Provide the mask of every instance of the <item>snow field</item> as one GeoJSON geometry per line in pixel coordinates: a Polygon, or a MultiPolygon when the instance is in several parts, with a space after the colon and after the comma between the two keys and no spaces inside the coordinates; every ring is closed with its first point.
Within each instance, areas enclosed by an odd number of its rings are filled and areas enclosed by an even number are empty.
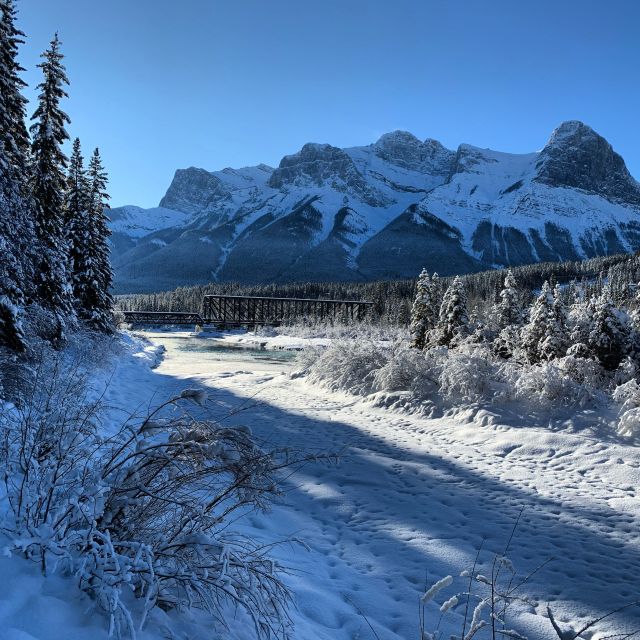
{"type": "MultiPolygon", "coordinates": [[[[373,640],[372,628],[382,640],[405,640],[418,637],[418,604],[420,596],[437,580],[469,568],[481,544],[486,551],[481,571],[486,573],[491,554],[502,550],[521,509],[525,508],[508,556],[523,575],[553,558],[531,578],[523,592],[532,602],[515,607],[511,625],[534,640],[554,638],[545,613],[549,601],[560,620],[579,624],[637,598],[640,567],[640,496],[640,451],[623,440],[594,438],[587,432],[552,431],[534,419],[517,426],[507,426],[485,412],[471,411],[452,417],[431,419],[376,407],[361,398],[327,390],[302,378],[290,378],[295,365],[283,361],[254,359],[248,350],[217,360],[213,353],[180,349],[169,334],[152,336],[165,350],[128,335],[120,356],[104,360],[100,379],[110,383],[106,398],[112,421],[128,412],[144,410],[178,391],[200,385],[208,389],[214,413],[221,417],[235,411],[228,424],[244,424],[265,441],[311,452],[339,452],[340,464],[310,464],[286,482],[284,499],[267,514],[253,514],[233,526],[267,544],[282,542],[272,553],[292,570],[287,581],[296,599],[294,640],[373,640]]],[[[10,640],[106,638],[106,626],[68,577],[40,575],[37,566],[16,556],[1,559],[4,580],[0,581],[0,637],[10,640]]],[[[209,621],[198,615],[176,619],[157,612],[139,639],[168,637],[213,638],[209,621]]],[[[592,640],[637,627],[639,611],[631,608],[607,622],[592,640]]],[[[427,619],[435,627],[440,604],[461,589],[458,579],[427,605],[427,619]]],[[[254,636],[246,621],[238,616],[230,631],[220,631],[219,638],[248,640],[254,636]]],[[[460,630],[462,608],[458,605],[442,621],[443,638],[460,630]]]]}
{"type": "MultiPolygon", "coordinates": [[[[268,516],[253,515],[247,523],[267,541],[297,535],[309,546],[309,552],[280,549],[284,561],[295,570],[290,583],[297,599],[296,638],[340,639],[373,637],[358,608],[381,638],[409,638],[417,636],[417,602],[427,585],[446,575],[456,575],[471,563],[481,542],[489,553],[501,551],[519,512],[525,507],[510,556],[519,573],[527,573],[546,560],[554,558],[532,578],[525,592],[534,604],[520,607],[514,625],[532,638],[553,638],[544,610],[550,601],[561,620],[585,621],[637,598],[637,578],[640,568],[638,483],[640,479],[640,452],[632,445],[564,432],[553,433],[535,422],[515,427],[409,416],[377,408],[351,396],[328,392],[304,381],[271,371],[230,371],[228,366],[199,365],[190,355],[169,352],[157,372],[175,379],[194,377],[212,390],[212,396],[232,407],[250,397],[254,406],[237,417],[255,433],[272,441],[311,451],[334,451],[343,453],[339,467],[313,465],[291,480],[285,503],[268,516]]],[[[638,609],[624,612],[602,630],[609,634],[631,628],[638,617],[638,609]]],[[[451,631],[459,630],[460,612],[450,614],[451,631]]],[[[442,592],[448,598],[454,590],[442,592]]]]}

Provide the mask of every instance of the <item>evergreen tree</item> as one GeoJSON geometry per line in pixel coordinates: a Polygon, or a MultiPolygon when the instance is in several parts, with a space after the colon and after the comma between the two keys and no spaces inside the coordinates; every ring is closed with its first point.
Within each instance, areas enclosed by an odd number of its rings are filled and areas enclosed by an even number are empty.
{"type": "Polygon", "coordinates": [[[411,346],[418,349],[424,349],[427,331],[429,330],[428,323],[428,319],[431,304],[430,297],[430,290],[431,280],[427,270],[423,269],[418,278],[416,296],[412,307],[410,328],[412,340],[411,346]]]}
{"type": "Polygon", "coordinates": [[[450,346],[452,342],[468,331],[468,326],[467,303],[466,293],[462,279],[456,275],[452,284],[446,289],[440,309],[436,331],[437,337],[437,342],[439,345],[450,346]]]}
{"type": "Polygon", "coordinates": [[[493,342],[493,348],[496,354],[507,359],[511,357],[518,344],[520,327],[523,321],[523,315],[521,298],[517,282],[512,270],[508,270],[505,276],[502,288],[498,294],[498,301],[492,309],[493,324],[498,333],[493,342]]]}
{"type": "Polygon", "coordinates": [[[26,184],[26,152],[28,148],[28,139],[24,122],[25,100],[20,92],[25,85],[18,74],[23,70],[17,62],[18,45],[22,42],[22,34],[15,26],[15,8],[11,0],[0,0],[0,343],[17,350],[25,349],[25,338],[21,324],[21,309],[28,300],[33,275],[32,264],[35,235],[31,219],[31,211],[26,184]]]}
{"type": "Polygon", "coordinates": [[[20,93],[26,86],[20,75],[24,70],[17,61],[19,44],[23,44],[24,33],[15,26],[16,9],[13,0],[0,0],[0,98],[2,105],[0,112],[0,134],[7,159],[21,174],[26,175],[29,150],[29,140],[25,122],[26,118],[26,98],[20,93]]]}
{"type": "Polygon", "coordinates": [[[80,140],[76,138],[73,144],[72,154],[69,160],[69,167],[67,179],[67,188],[65,200],[65,212],[64,225],[68,254],[68,268],[73,290],[74,297],[81,305],[85,295],[84,290],[87,285],[87,278],[92,279],[89,275],[90,267],[85,263],[88,256],[87,249],[90,243],[89,202],[89,184],[84,166],[83,157],[81,151],[80,140]]]}
{"type": "Polygon", "coordinates": [[[545,281],[540,294],[536,299],[531,310],[529,322],[523,328],[521,334],[521,345],[529,362],[535,364],[541,361],[543,357],[542,346],[544,342],[549,335],[549,326],[552,315],[553,299],[549,283],[545,281]]]}
{"type": "Polygon", "coordinates": [[[584,291],[578,290],[572,303],[569,310],[570,326],[569,336],[570,350],[575,351],[574,346],[581,345],[578,350],[584,353],[588,351],[589,336],[596,303],[596,299],[592,297],[584,299],[584,291]]]}
{"type": "Polygon", "coordinates": [[[567,346],[567,311],[564,303],[562,291],[560,285],[556,284],[553,291],[553,299],[548,324],[547,335],[541,345],[541,354],[545,359],[550,360],[562,357],[566,354],[567,346]]]}
{"type": "Polygon", "coordinates": [[[64,213],[64,198],[66,183],[65,171],[67,160],[62,150],[62,144],[69,138],[64,125],[70,122],[69,117],[60,109],[60,101],[68,95],[63,87],[69,83],[62,62],[63,56],[60,52],[60,42],[56,33],[47,51],[42,55],[43,61],[40,65],[44,78],[39,88],[38,105],[31,119],[35,121],[31,127],[32,139],[32,163],[31,190],[34,198],[36,231],[40,242],[40,256],[37,272],[38,299],[41,304],[55,313],[62,327],[67,319],[72,316],[72,291],[67,272],[67,249],[63,227],[64,213]]]}
{"type": "Polygon", "coordinates": [[[626,354],[629,346],[630,330],[625,318],[622,314],[614,305],[611,299],[611,293],[609,287],[604,287],[602,295],[596,300],[588,345],[603,367],[609,370],[614,370],[620,365],[626,354]]]}
{"type": "Polygon", "coordinates": [[[640,333],[640,284],[631,285],[632,290],[634,291],[630,306],[630,318],[632,327],[635,332],[640,333]]]}
{"type": "Polygon", "coordinates": [[[88,208],[89,226],[89,240],[87,248],[87,275],[80,312],[92,327],[100,331],[109,332],[113,329],[113,320],[112,316],[113,300],[110,290],[112,285],[113,275],[110,262],[108,239],[110,232],[108,226],[108,219],[105,211],[108,207],[109,196],[106,190],[108,181],[98,149],[96,147],[89,164],[88,174],[89,190],[88,208]]]}
{"type": "Polygon", "coordinates": [[[495,308],[498,327],[499,330],[512,326],[520,326],[522,323],[522,311],[517,282],[512,270],[508,270],[505,276],[503,287],[499,294],[499,301],[495,308]]]}
{"type": "Polygon", "coordinates": [[[412,309],[410,325],[412,340],[412,346],[415,348],[424,349],[429,342],[429,338],[436,326],[438,318],[438,301],[440,290],[440,282],[437,272],[430,277],[428,273],[424,268],[419,277],[417,287],[417,292],[412,309]]]}

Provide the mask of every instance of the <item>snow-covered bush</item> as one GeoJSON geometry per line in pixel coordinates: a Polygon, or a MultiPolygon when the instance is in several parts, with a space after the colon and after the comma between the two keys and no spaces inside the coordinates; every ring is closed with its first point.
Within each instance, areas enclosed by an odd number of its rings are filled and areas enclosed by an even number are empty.
{"type": "Polygon", "coordinates": [[[271,337],[278,335],[284,335],[303,338],[327,338],[337,340],[358,340],[391,341],[403,338],[406,332],[404,327],[382,325],[373,323],[365,319],[361,321],[355,320],[344,323],[335,322],[330,324],[326,319],[310,318],[304,318],[294,322],[287,322],[275,327],[263,326],[256,329],[256,335],[271,337]]]}
{"type": "Polygon", "coordinates": [[[11,539],[9,550],[19,551],[39,563],[44,573],[60,570],[75,574],[81,588],[91,595],[108,617],[111,635],[133,637],[153,607],[168,609],[202,608],[224,623],[225,604],[242,609],[253,621],[257,638],[287,638],[291,627],[287,611],[290,596],[281,579],[283,569],[267,555],[268,549],[229,529],[230,519],[252,510],[266,510],[279,493],[278,472],[302,462],[292,451],[263,449],[248,430],[194,417],[186,406],[204,404],[207,395],[201,390],[186,390],[141,418],[132,417],[112,437],[104,438],[98,428],[100,403],[86,386],[81,366],[68,370],[69,363],[61,356],[40,363],[34,372],[32,392],[20,408],[7,404],[0,418],[0,463],[4,470],[5,493],[10,507],[2,524],[11,539]]]}
{"type": "Polygon", "coordinates": [[[388,353],[374,342],[366,341],[335,341],[327,349],[323,350],[309,371],[310,380],[314,380],[322,383],[334,390],[341,390],[360,395],[364,395],[373,391],[375,386],[372,374],[383,366],[388,361],[388,353]]]}
{"type": "Polygon", "coordinates": [[[613,400],[619,407],[617,429],[620,435],[628,437],[635,437],[640,436],[640,386],[635,379],[632,379],[616,387],[613,393],[613,400]]]}
{"type": "Polygon", "coordinates": [[[599,386],[602,379],[600,374],[601,369],[597,363],[587,359],[566,356],[557,360],[540,363],[539,365],[523,367],[515,383],[516,397],[520,400],[534,403],[543,409],[552,410],[558,407],[567,407],[582,408],[604,401],[604,395],[599,386]]]}
{"type": "Polygon", "coordinates": [[[383,366],[371,372],[372,389],[376,391],[410,391],[415,397],[426,399],[438,392],[438,368],[436,352],[442,350],[434,349],[425,353],[410,347],[405,343],[396,342],[391,349],[385,351],[387,359],[383,366]]]}
{"type": "Polygon", "coordinates": [[[481,347],[466,346],[463,350],[446,352],[446,357],[442,359],[442,365],[438,380],[442,397],[452,404],[461,405],[479,402],[484,399],[489,399],[491,392],[491,381],[495,374],[495,366],[491,363],[488,351],[481,347]]]}

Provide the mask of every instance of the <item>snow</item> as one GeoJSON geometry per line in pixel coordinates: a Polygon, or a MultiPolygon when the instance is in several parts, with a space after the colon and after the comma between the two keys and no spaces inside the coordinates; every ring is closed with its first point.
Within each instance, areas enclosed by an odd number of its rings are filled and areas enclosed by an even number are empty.
{"type": "Polygon", "coordinates": [[[525,509],[510,558],[521,573],[532,569],[551,556],[557,559],[533,578],[527,592],[537,603],[520,614],[518,625],[533,638],[551,638],[550,627],[543,618],[547,599],[562,615],[585,619],[633,599],[640,562],[639,536],[640,500],[636,488],[640,479],[640,452],[636,447],[618,442],[601,442],[573,433],[552,433],[539,425],[485,425],[446,418],[429,420],[376,408],[352,397],[327,391],[286,375],[291,365],[231,366],[227,363],[201,363],[184,352],[173,352],[168,344],[167,355],[157,371],[174,379],[197,380],[231,407],[252,397],[256,409],[243,413],[242,420],[253,432],[304,450],[343,451],[340,467],[309,466],[293,481],[285,503],[269,516],[252,516],[250,524],[266,540],[289,537],[294,530],[310,548],[307,553],[286,551],[282,558],[297,570],[291,582],[298,601],[296,638],[341,639],[367,636],[367,626],[345,597],[359,607],[382,638],[410,638],[415,634],[417,601],[425,591],[425,572],[437,579],[466,569],[484,538],[487,550],[500,551],[522,505],[525,509]]]}
{"type": "MultiPolygon", "coordinates": [[[[501,552],[522,507],[524,511],[508,557],[522,574],[550,558],[555,558],[532,577],[525,590],[533,603],[519,607],[511,625],[534,640],[554,637],[545,612],[549,601],[563,627],[604,613],[637,597],[637,577],[640,571],[640,449],[623,441],[597,439],[532,423],[510,426],[473,414],[429,419],[377,407],[351,395],[331,392],[290,375],[296,365],[280,359],[257,359],[250,349],[234,351],[227,359],[208,357],[207,349],[213,342],[254,348],[297,348],[314,342],[285,336],[264,337],[239,333],[197,336],[175,332],[158,332],[146,335],[166,350],[126,333],[121,353],[105,362],[96,379],[111,382],[106,399],[112,420],[185,389],[205,389],[221,414],[243,408],[229,421],[247,426],[257,436],[307,452],[340,452],[339,465],[312,464],[287,481],[285,498],[268,514],[251,515],[237,526],[264,543],[297,538],[305,542],[276,547],[275,555],[293,571],[287,580],[296,597],[294,640],[347,640],[372,638],[369,623],[382,640],[416,638],[418,602],[430,586],[471,566],[481,543],[488,552],[501,552]],[[176,337],[193,341],[194,350],[183,349],[176,337]]],[[[76,591],[72,580],[54,576],[43,578],[34,564],[17,557],[1,559],[0,628],[9,640],[107,638],[102,619],[90,614],[90,602],[76,591]]],[[[158,613],[140,639],[167,637],[165,629],[180,622],[158,613]]],[[[609,635],[637,624],[637,609],[623,612],[605,629],[609,635]]],[[[453,596],[453,586],[444,589],[427,607],[430,622],[438,619],[440,607],[453,596]]],[[[196,618],[183,622],[181,637],[212,637],[196,618]]],[[[442,630],[459,632],[460,609],[452,604],[442,630]]],[[[225,638],[242,637],[244,627],[237,623],[225,638]]]]}
{"type": "Polygon", "coordinates": [[[110,226],[113,232],[123,233],[133,238],[140,238],[150,233],[185,224],[188,220],[189,216],[185,213],[161,207],[146,209],[131,205],[114,208],[109,215],[111,221],[110,226]]]}

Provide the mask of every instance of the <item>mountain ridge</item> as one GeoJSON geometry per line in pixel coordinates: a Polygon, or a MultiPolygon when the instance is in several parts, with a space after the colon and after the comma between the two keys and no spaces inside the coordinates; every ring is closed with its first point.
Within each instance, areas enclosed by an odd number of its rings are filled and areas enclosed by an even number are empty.
{"type": "Polygon", "coordinates": [[[263,165],[210,172],[199,168],[178,169],[159,207],[150,210],[147,217],[138,207],[112,209],[113,253],[117,292],[152,291],[212,281],[235,281],[249,283],[307,280],[365,280],[414,276],[423,266],[446,275],[538,261],[572,259],[640,250],[640,184],[631,176],[622,158],[603,137],[582,122],[574,120],[559,124],[540,151],[515,155],[462,143],[454,152],[432,138],[423,141],[406,131],[389,132],[370,145],[342,149],[329,144],[306,143],[298,152],[284,156],[277,168],[263,165]]]}

